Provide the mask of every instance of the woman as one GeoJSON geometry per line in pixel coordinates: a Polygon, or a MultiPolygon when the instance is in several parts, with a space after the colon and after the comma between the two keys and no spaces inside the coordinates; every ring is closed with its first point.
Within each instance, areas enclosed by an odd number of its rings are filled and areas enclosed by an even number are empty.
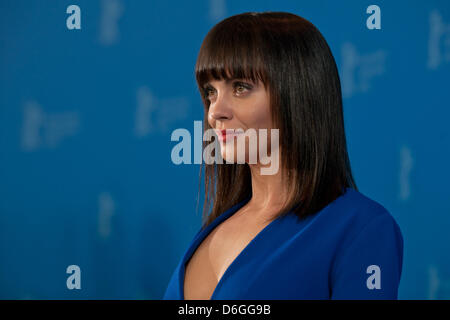
{"type": "Polygon", "coordinates": [[[402,269],[403,241],[400,229],[390,213],[382,206],[359,192],[353,179],[348,157],[345,137],[340,83],[337,68],[331,52],[321,33],[308,21],[294,14],[279,12],[239,14],[223,20],[208,33],[201,47],[195,70],[205,109],[205,130],[215,129],[219,138],[220,154],[226,163],[207,164],[205,168],[205,202],[202,228],[195,236],[170,280],[163,299],[396,299],[402,269]],[[224,134],[227,129],[255,130],[259,144],[252,150],[249,136],[239,140],[240,135],[224,134]],[[267,158],[275,156],[280,168],[270,174],[262,174],[262,169],[268,167],[267,158]],[[236,163],[238,158],[236,143],[245,145],[244,163],[236,163]],[[273,133],[269,129],[279,129],[279,147],[273,133]],[[262,147],[267,147],[268,156],[261,155],[262,147]],[[268,129],[270,133],[265,137],[260,129],[268,129]],[[248,160],[257,155],[257,163],[248,160]]]}

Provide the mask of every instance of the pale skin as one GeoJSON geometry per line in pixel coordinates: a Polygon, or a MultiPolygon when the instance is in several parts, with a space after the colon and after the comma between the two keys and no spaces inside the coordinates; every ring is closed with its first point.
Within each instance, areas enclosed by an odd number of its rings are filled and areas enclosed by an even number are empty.
{"type": "MultiPolygon", "coordinates": [[[[251,164],[247,162],[251,172],[252,197],[247,204],[218,226],[203,240],[186,266],[184,289],[184,299],[210,299],[217,284],[229,266],[253,238],[273,220],[274,215],[282,207],[287,195],[286,184],[282,182],[282,167],[275,175],[261,175],[261,163],[251,164]]],[[[230,80],[212,80],[207,85],[210,104],[208,112],[208,122],[211,127],[217,130],[232,129],[269,129],[273,127],[270,110],[270,95],[261,81],[254,83],[248,80],[234,79],[230,80]]],[[[226,151],[233,139],[220,142],[222,157],[226,157],[226,151]]],[[[267,142],[270,151],[270,138],[267,142]]],[[[246,147],[246,152],[250,151],[246,147]]]]}
{"type": "MultiPolygon", "coordinates": [[[[228,82],[224,80],[219,81],[215,80],[209,82],[211,88],[209,96],[210,106],[208,112],[208,121],[211,127],[218,130],[225,129],[233,129],[242,128],[244,131],[251,128],[256,129],[269,129],[273,127],[270,111],[270,96],[268,90],[265,89],[263,83],[259,81],[255,84],[247,80],[231,80],[228,82]]],[[[255,212],[253,215],[268,218],[267,213],[271,209],[278,209],[282,204],[281,196],[286,194],[285,190],[286,186],[282,183],[281,176],[282,172],[280,169],[276,175],[261,175],[260,171],[261,164],[257,163],[255,164],[248,164],[251,170],[252,186],[252,198],[246,206],[246,210],[251,210],[255,212]]],[[[221,142],[222,157],[226,157],[226,150],[229,146],[229,142],[221,142]]],[[[238,212],[233,216],[239,216],[242,212],[238,212]]],[[[270,138],[267,142],[270,150],[270,138]]],[[[248,154],[248,147],[246,151],[248,154]]]]}

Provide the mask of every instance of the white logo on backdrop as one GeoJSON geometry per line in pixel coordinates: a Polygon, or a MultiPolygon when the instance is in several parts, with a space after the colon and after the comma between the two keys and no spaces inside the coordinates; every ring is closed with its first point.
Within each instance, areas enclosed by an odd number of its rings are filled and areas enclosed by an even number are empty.
{"type": "Polygon", "coordinates": [[[118,42],[120,33],[119,31],[118,22],[123,13],[123,6],[121,0],[102,0],[101,3],[100,31],[99,38],[100,43],[106,46],[114,44],[118,42]]]}
{"type": "Polygon", "coordinates": [[[138,137],[144,137],[151,133],[158,132],[167,132],[172,124],[176,122],[187,118],[189,109],[189,99],[182,97],[158,98],[153,95],[149,88],[145,86],[142,86],[138,88],[136,93],[137,105],[135,113],[135,119],[134,134],[138,137]]]}
{"type": "Polygon", "coordinates": [[[433,300],[446,300],[450,299],[450,279],[443,279],[439,272],[438,268],[434,265],[430,265],[428,268],[428,299],[433,300]]]}
{"type": "Polygon", "coordinates": [[[430,27],[429,31],[428,52],[428,56],[427,67],[430,69],[436,69],[441,63],[450,61],[450,24],[444,23],[441,15],[438,10],[433,10],[429,15],[429,21],[430,27]]]}
{"type": "Polygon", "coordinates": [[[210,22],[215,22],[225,17],[226,13],[226,4],[225,0],[209,0],[209,14],[208,14],[210,22]]]}
{"type": "Polygon", "coordinates": [[[400,150],[400,159],[399,182],[400,189],[399,194],[399,198],[404,201],[409,199],[411,193],[410,178],[410,174],[414,163],[410,147],[402,146],[400,150]]]}
{"type": "Polygon", "coordinates": [[[343,97],[346,98],[350,97],[358,92],[367,92],[371,87],[370,82],[373,77],[381,75],[385,72],[385,64],[387,53],[383,50],[378,50],[372,53],[362,55],[358,53],[354,45],[351,43],[346,42],[341,46],[342,64],[341,68],[342,72],[342,87],[343,97]]]}
{"type": "Polygon", "coordinates": [[[112,218],[115,212],[115,208],[116,208],[114,200],[109,192],[103,192],[99,194],[98,201],[98,232],[101,238],[106,239],[110,237],[112,230],[112,218]]]}
{"type": "Polygon", "coordinates": [[[29,152],[44,147],[51,148],[55,148],[66,138],[74,135],[78,132],[80,125],[79,115],[78,112],[73,111],[54,113],[45,113],[37,102],[33,101],[29,101],[25,103],[23,110],[23,119],[21,137],[21,150],[29,152]]]}

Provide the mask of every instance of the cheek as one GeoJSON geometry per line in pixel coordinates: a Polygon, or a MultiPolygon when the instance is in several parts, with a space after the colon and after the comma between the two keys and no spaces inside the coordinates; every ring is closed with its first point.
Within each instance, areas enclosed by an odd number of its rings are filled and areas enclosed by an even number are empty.
{"type": "Polygon", "coordinates": [[[245,125],[247,129],[251,128],[256,129],[267,129],[271,128],[271,115],[269,106],[264,102],[259,104],[255,104],[254,107],[246,109],[242,111],[240,116],[241,120],[245,125]]]}
{"type": "Polygon", "coordinates": [[[252,121],[253,123],[253,127],[256,129],[267,129],[271,128],[271,116],[269,108],[266,107],[266,106],[262,106],[264,107],[260,108],[254,112],[251,116],[252,121]]]}

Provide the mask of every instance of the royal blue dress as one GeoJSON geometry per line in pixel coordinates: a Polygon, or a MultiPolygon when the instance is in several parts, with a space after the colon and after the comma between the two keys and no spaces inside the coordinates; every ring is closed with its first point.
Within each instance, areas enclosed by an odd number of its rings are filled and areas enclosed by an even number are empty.
{"type": "MultiPolygon", "coordinates": [[[[400,228],[390,213],[380,204],[351,188],[346,188],[345,193],[315,214],[303,220],[298,220],[297,216],[291,212],[272,221],[250,242],[229,266],[218,283],[212,295],[211,300],[284,299],[288,300],[307,299],[397,299],[398,288],[401,276],[403,255],[403,239],[400,228]]],[[[184,283],[185,265],[200,244],[214,228],[229,217],[251,199],[247,198],[224,212],[205,228],[196,234],[173,273],[163,298],[165,300],[184,300],[184,283]]]]}

